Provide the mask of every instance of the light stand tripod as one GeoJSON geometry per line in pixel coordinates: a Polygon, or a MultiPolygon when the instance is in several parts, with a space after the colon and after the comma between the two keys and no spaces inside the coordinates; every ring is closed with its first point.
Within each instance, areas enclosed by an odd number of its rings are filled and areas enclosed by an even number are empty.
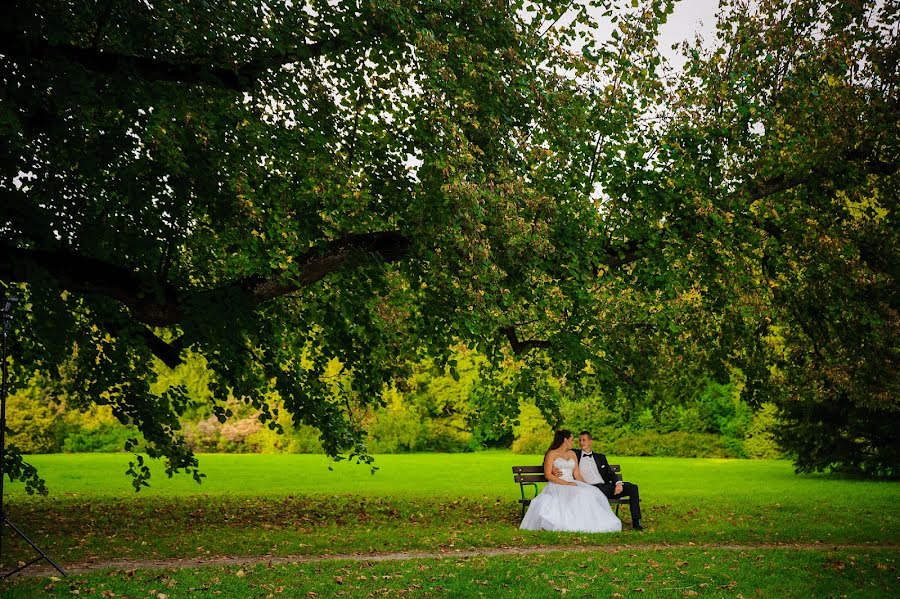
{"type": "Polygon", "coordinates": [[[31,561],[17,567],[11,571],[0,575],[0,580],[4,579],[43,559],[49,563],[64,576],[68,576],[65,571],[27,536],[24,532],[8,519],[4,508],[3,497],[5,454],[6,404],[8,391],[7,386],[8,371],[7,360],[7,339],[10,326],[12,322],[12,308],[18,299],[14,297],[7,297],[2,303],[2,309],[0,313],[2,317],[2,392],[0,392],[0,520],[0,558],[2,558],[2,540],[3,526],[7,525],[37,552],[39,556],[31,561]]]}

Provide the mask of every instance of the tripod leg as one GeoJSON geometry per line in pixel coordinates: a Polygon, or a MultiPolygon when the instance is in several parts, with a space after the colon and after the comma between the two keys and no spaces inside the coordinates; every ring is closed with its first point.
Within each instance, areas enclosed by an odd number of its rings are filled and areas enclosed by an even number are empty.
{"type": "Polygon", "coordinates": [[[28,563],[0,576],[0,579],[4,579],[29,566],[43,559],[50,563],[53,567],[65,577],[69,575],[51,558],[39,547],[20,529],[4,515],[1,522],[8,525],[37,552],[41,556],[28,563]]]}
{"type": "Polygon", "coordinates": [[[41,561],[42,557],[38,556],[29,562],[19,566],[15,569],[1,575],[0,576],[0,580],[4,580],[10,577],[20,571],[40,561],[41,561]]]}
{"type": "Polygon", "coordinates": [[[8,388],[7,339],[10,326],[12,322],[12,306],[18,300],[14,297],[7,297],[3,303],[3,307],[0,311],[0,325],[2,325],[2,358],[2,382],[0,382],[0,556],[2,556],[2,524],[7,524],[41,556],[7,574],[0,575],[0,580],[4,580],[9,576],[42,559],[48,562],[66,578],[66,572],[51,558],[32,541],[28,536],[6,517],[3,503],[4,499],[4,491],[3,484],[5,472],[4,462],[6,446],[5,442],[6,422],[6,403],[8,395],[8,388]]]}

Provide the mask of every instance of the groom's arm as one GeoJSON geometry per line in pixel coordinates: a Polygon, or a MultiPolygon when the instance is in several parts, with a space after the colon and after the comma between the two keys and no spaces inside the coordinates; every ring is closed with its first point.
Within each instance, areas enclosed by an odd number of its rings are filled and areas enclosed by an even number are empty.
{"type": "Polygon", "coordinates": [[[601,461],[602,465],[606,466],[606,471],[609,475],[611,479],[605,482],[612,483],[621,483],[622,479],[621,474],[613,472],[609,464],[605,454],[600,454],[597,458],[601,461]]]}
{"type": "Polygon", "coordinates": [[[610,471],[614,474],[613,475],[614,482],[618,483],[622,483],[623,480],[620,472],[613,472],[611,468],[610,467],[610,471]]]}

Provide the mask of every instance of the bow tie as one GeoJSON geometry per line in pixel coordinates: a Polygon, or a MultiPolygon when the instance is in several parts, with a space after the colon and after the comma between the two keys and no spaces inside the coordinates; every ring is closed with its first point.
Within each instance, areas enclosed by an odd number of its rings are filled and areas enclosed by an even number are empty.
{"type": "Polygon", "coordinates": [[[593,453],[592,452],[588,453],[584,453],[584,451],[582,457],[592,457],[593,455],[593,453]]]}

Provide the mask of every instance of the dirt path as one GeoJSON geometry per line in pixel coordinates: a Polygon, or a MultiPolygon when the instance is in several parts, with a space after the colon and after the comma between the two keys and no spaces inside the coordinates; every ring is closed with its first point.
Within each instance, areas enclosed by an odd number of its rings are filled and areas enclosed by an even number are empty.
{"type": "MultiPolygon", "coordinates": [[[[449,551],[426,551],[286,556],[219,556],[179,559],[88,561],[62,565],[69,575],[73,575],[108,569],[127,571],[141,569],[178,569],[208,566],[238,566],[264,564],[305,563],[341,560],[368,562],[420,559],[452,559],[504,555],[527,555],[563,552],[578,553],[614,553],[622,551],[656,551],[718,549],[742,551],[781,549],[796,550],[896,549],[900,552],[900,545],[832,544],[815,543],[803,544],[651,544],[582,546],[576,547],[558,546],[508,547],[480,548],[449,551]]],[[[59,574],[51,566],[36,564],[17,574],[27,576],[50,576],[59,574]]]]}

